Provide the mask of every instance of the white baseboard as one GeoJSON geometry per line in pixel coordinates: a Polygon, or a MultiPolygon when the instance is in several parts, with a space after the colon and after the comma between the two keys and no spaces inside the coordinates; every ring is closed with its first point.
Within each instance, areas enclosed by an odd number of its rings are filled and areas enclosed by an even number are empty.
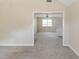
{"type": "Polygon", "coordinates": [[[68,46],[78,57],[79,55],[79,54],[71,45],[67,44],[64,44],[63,42],[63,46],[68,46]]]}
{"type": "Polygon", "coordinates": [[[69,44],[68,43],[64,43],[63,41],[63,46],[69,46],[69,44]]]}
{"type": "Polygon", "coordinates": [[[0,44],[0,46],[34,46],[34,44],[0,44]]]}
{"type": "Polygon", "coordinates": [[[63,46],[69,46],[69,44],[63,44],[63,46]]]}
{"type": "Polygon", "coordinates": [[[75,52],[76,55],[79,56],[79,53],[73,48],[71,48],[73,47],[69,45],[69,48],[74,52],[75,52]]]}

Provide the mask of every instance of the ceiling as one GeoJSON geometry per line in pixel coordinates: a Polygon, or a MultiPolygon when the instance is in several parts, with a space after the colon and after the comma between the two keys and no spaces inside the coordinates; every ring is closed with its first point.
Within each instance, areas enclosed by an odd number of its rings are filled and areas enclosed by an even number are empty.
{"type": "Polygon", "coordinates": [[[77,0],[58,0],[61,2],[67,6],[68,6],[75,2],[77,0]]]}
{"type": "MultiPolygon", "coordinates": [[[[71,5],[73,3],[75,3],[73,2],[77,0],[59,0],[59,1],[67,6],[71,5]]],[[[0,4],[1,3],[5,0],[0,0],[0,4]]],[[[52,0],[52,2],[54,1],[58,1],[56,0],[52,0]]],[[[18,0],[18,1],[19,1],[20,0],[18,0]]]]}

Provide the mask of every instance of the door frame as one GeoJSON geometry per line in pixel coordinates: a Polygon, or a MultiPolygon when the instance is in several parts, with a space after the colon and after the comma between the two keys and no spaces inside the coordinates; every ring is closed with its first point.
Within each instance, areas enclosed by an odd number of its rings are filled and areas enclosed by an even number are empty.
{"type": "Polygon", "coordinates": [[[35,16],[34,18],[36,12],[37,13],[62,13],[63,14],[62,18],[63,17],[62,21],[63,31],[62,30],[63,34],[62,32],[63,37],[61,38],[63,38],[62,42],[64,47],[64,41],[65,41],[64,37],[64,33],[65,29],[64,31],[65,25],[64,27],[65,16],[63,15],[65,15],[64,11],[33,11],[32,17],[33,15],[33,21],[32,19],[33,23],[33,32],[32,30],[33,35],[33,39],[34,41],[34,37],[35,33],[34,34],[35,30],[34,32],[35,28],[34,30],[34,24],[35,18],[34,20],[35,16]]]}

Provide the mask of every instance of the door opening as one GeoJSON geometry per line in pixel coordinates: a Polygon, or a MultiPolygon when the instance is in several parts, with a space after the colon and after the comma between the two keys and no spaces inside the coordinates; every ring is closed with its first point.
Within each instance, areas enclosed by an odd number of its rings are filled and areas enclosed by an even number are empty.
{"type": "Polygon", "coordinates": [[[58,37],[62,38],[62,44],[64,40],[63,37],[64,39],[64,12],[62,11],[63,12],[57,11],[58,12],[52,11],[54,12],[34,12],[33,15],[34,21],[33,19],[34,23],[34,38],[36,42],[37,37],[36,39],[37,34],[39,37],[40,33],[42,35],[47,35],[49,37],[58,37]]]}

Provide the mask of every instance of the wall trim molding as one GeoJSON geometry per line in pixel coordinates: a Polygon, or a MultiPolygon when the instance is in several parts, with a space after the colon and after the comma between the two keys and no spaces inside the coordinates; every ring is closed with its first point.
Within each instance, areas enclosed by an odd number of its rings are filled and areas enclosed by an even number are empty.
{"type": "Polygon", "coordinates": [[[63,42],[63,46],[69,46],[69,44],[64,44],[63,42]]]}
{"type": "Polygon", "coordinates": [[[0,46],[34,46],[34,44],[0,44],[0,46]]]}
{"type": "Polygon", "coordinates": [[[79,55],[79,54],[70,44],[69,47],[78,57],[79,55]]]}
{"type": "Polygon", "coordinates": [[[79,55],[79,54],[71,45],[67,44],[63,44],[63,46],[68,46],[78,57],[79,55]]]}

